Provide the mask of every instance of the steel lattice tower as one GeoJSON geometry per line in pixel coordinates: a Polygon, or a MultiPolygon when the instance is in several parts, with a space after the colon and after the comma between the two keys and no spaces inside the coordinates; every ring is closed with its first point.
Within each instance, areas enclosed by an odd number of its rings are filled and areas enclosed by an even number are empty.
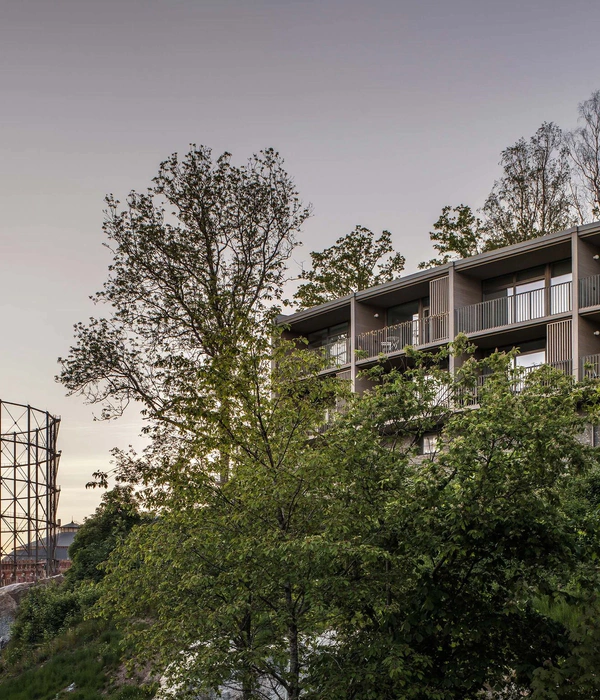
{"type": "Polygon", "coordinates": [[[57,532],[56,517],[60,490],[56,483],[60,454],[57,450],[57,439],[60,419],[47,412],[28,406],[0,400],[0,546],[1,574],[0,585],[16,581],[18,571],[28,570],[30,578],[38,579],[53,575],[57,569],[55,554],[57,532]]]}

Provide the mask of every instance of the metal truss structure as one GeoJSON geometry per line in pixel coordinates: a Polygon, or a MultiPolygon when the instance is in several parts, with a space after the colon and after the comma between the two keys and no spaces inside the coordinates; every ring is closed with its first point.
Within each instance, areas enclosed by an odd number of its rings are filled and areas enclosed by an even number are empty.
{"type": "Polygon", "coordinates": [[[60,453],[57,449],[57,439],[60,419],[33,407],[0,400],[0,585],[27,580],[35,580],[53,575],[58,571],[55,556],[57,533],[57,511],[60,488],[56,485],[60,453]]]}

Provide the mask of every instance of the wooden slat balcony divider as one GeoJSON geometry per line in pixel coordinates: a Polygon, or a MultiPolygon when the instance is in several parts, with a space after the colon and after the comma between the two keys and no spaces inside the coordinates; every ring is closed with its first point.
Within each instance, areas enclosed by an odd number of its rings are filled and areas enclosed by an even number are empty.
{"type": "Polygon", "coordinates": [[[571,311],[572,307],[572,282],[566,282],[560,284],[517,294],[485,301],[479,303],[456,309],[456,332],[472,333],[519,323],[571,311]]]}
{"type": "Polygon", "coordinates": [[[368,358],[376,357],[382,354],[387,355],[402,351],[406,345],[419,346],[448,340],[448,313],[444,313],[388,326],[383,328],[358,335],[356,339],[357,350],[365,353],[368,358]]]}
{"type": "Polygon", "coordinates": [[[600,306],[600,275],[595,275],[581,279],[579,280],[579,304],[580,308],[586,308],[596,306],[600,306]]]}

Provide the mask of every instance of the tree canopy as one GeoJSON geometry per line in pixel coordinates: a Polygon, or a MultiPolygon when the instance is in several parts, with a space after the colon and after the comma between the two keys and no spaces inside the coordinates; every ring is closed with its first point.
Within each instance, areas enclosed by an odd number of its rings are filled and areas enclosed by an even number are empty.
{"type": "Polygon", "coordinates": [[[365,227],[357,226],[352,232],[338,239],[334,245],[320,252],[311,252],[311,269],[301,273],[300,279],[305,281],[297,290],[294,299],[301,308],[307,308],[392,280],[404,269],[405,258],[399,253],[394,252],[389,231],[383,231],[379,238],[375,238],[375,234],[365,227]]]}
{"type": "Polygon", "coordinates": [[[210,148],[193,146],[181,160],[176,153],[162,163],[152,186],[144,193],[131,192],[124,207],[111,194],[106,198],[107,208],[104,229],[113,258],[107,283],[93,299],[108,315],[75,326],[76,343],[63,363],[59,379],[71,394],[82,394],[89,403],[102,405],[101,417],[109,418],[119,415],[131,400],[139,402],[147,418],[177,425],[181,403],[197,401],[195,377],[209,361],[233,354],[259,329],[268,330],[264,320],[278,313],[272,303],[280,298],[288,259],[296,243],[296,236],[309,211],[302,203],[279,155],[270,148],[251,157],[243,167],[233,165],[227,152],[213,161],[210,148]]]}
{"type": "MultiPolygon", "coordinates": [[[[583,671],[570,672],[579,658],[596,659],[577,631],[563,622],[546,601],[565,599],[574,608],[593,594],[598,581],[593,559],[600,543],[596,511],[597,455],[579,439],[587,420],[594,420],[598,395],[594,383],[574,384],[571,378],[547,366],[525,376],[510,356],[497,353],[483,360],[468,360],[454,379],[444,368],[447,355],[411,354],[412,369],[391,371],[383,365],[372,374],[373,389],[360,396],[343,395],[343,381],[318,377],[319,358],[284,344],[271,356],[240,358],[240,372],[225,380],[236,411],[226,413],[215,403],[213,419],[227,422],[227,431],[214,432],[216,443],[200,435],[194,453],[181,454],[181,478],[163,495],[161,519],[152,526],[139,529],[113,553],[103,588],[102,614],[115,615],[140,653],[166,671],[180,696],[230,687],[247,699],[263,697],[448,700],[478,698],[484,688],[550,688],[558,676],[566,686],[597,687],[583,671]],[[223,439],[232,463],[227,483],[213,479],[208,468],[223,439]],[[345,409],[322,431],[323,414],[344,396],[345,409]],[[436,433],[428,451],[423,455],[424,438],[436,433]],[[144,626],[131,626],[131,617],[148,621],[144,626]]],[[[592,624],[584,613],[580,624],[592,624]]]]}
{"type": "Polygon", "coordinates": [[[528,141],[522,138],[501,153],[502,176],[495,183],[483,207],[485,218],[485,228],[489,236],[488,248],[497,248],[565,229],[574,224],[576,219],[572,194],[569,186],[571,173],[567,150],[561,129],[553,123],[544,123],[528,141]]]}
{"type": "Polygon", "coordinates": [[[564,132],[553,122],[544,122],[530,139],[521,138],[514,144],[503,150],[500,158],[501,176],[494,184],[482,207],[476,213],[467,205],[445,206],[429,236],[440,256],[421,263],[419,267],[426,268],[565,229],[577,224],[584,224],[600,217],[600,91],[595,91],[590,98],[579,105],[579,126],[574,130],[564,132]]]}
{"type": "Polygon", "coordinates": [[[104,563],[120,541],[125,539],[134,526],[150,520],[151,516],[142,514],[131,487],[118,485],[103,495],[101,502],[93,515],[86,520],[78,531],[69,549],[69,554],[72,564],[66,574],[66,580],[71,586],[83,581],[98,583],[104,577],[104,571],[99,567],[104,563]]]}
{"type": "Polygon", "coordinates": [[[579,105],[579,127],[566,134],[566,144],[573,167],[572,189],[579,219],[579,223],[584,224],[591,220],[600,218],[600,90],[593,92],[589,99],[579,105]]]}
{"type": "Polygon", "coordinates": [[[469,206],[461,204],[456,207],[445,206],[439,218],[434,225],[434,229],[430,234],[430,239],[434,242],[433,247],[437,250],[440,257],[419,264],[419,269],[427,268],[445,264],[454,259],[468,257],[483,252],[487,245],[487,236],[480,219],[476,217],[469,206]]]}

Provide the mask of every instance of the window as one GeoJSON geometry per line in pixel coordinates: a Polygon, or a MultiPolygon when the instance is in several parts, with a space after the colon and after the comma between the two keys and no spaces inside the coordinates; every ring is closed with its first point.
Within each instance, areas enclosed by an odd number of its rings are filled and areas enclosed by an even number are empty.
{"type": "Polygon", "coordinates": [[[487,312],[490,318],[484,328],[526,321],[571,310],[571,287],[572,275],[570,258],[550,264],[526,269],[519,272],[490,279],[483,282],[483,301],[498,300],[487,312]],[[549,299],[546,299],[546,288],[549,288],[549,299]]]}
{"type": "Polygon", "coordinates": [[[515,358],[515,367],[532,368],[545,364],[546,358],[546,354],[545,350],[538,350],[536,351],[532,351],[520,354],[515,358]]]}
{"type": "Polygon", "coordinates": [[[394,326],[404,324],[402,327],[394,330],[395,337],[389,339],[399,350],[406,345],[416,345],[429,342],[424,331],[430,326],[425,324],[421,324],[421,320],[429,316],[429,297],[424,298],[391,307],[387,311],[387,326],[394,326]]]}
{"type": "Polygon", "coordinates": [[[572,307],[571,300],[571,292],[572,272],[570,260],[564,260],[553,264],[551,270],[550,310],[551,314],[563,313],[570,311],[572,307]]]}
{"type": "Polygon", "coordinates": [[[323,348],[330,366],[337,366],[345,364],[349,362],[349,324],[347,322],[315,332],[308,335],[308,349],[315,349],[323,348]]]}
{"type": "Polygon", "coordinates": [[[422,455],[430,455],[434,454],[438,451],[439,443],[439,435],[436,433],[427,433],[422,436],[421,443],[421,449],[420,451],[422,455]]]}

